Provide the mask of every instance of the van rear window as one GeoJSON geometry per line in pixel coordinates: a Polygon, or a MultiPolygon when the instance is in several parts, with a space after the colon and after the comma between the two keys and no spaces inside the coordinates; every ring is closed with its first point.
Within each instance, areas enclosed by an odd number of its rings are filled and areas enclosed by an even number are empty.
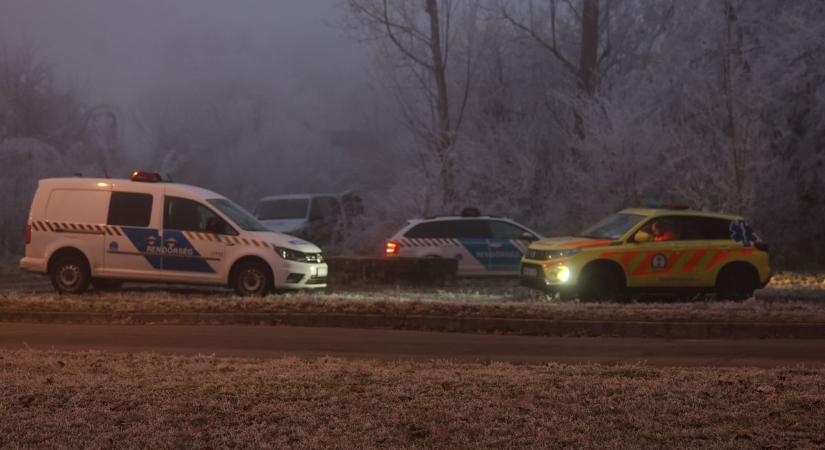
{"type": "Polygon", "coordinates": [[[110,192],[101,190],[55,189],[50,193],[46,209],[46,220],[53,222],[93,224],[103,224],[106,218],[106,206],[109,200],[110,192]]]}
{"type": "Polygon", "coordinates": [[[112,192],[107,223],[110,225],[115,225],[139,227],[147,227],[150,222],[152,208],[153,198],[150,194],[126,192],[112,192]]]}

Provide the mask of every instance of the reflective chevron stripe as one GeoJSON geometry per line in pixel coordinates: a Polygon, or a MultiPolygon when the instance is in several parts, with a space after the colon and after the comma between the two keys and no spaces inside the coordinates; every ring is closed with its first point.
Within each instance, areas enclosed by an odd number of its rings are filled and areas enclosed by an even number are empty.
{"type": "Polygon", "coordinates": [[[398,241],[402,246],[411,247],[460,247],[461,245],[457,239],[445,238],[402,238],[398,241]]]}
{"type": "Polygon", "coordinates": [[[677,274],[681,275],[688,274],[698,271],[702,272],[712,270],[735,256],[751,256],[754,250],[746,247],[739,250],[721,250],[704,248],[700,249],[673,251],[663,250],[633,251],[622,252],[618,251],[601,252],[600,257],[611,259],[617,262],[624,268],[626,273],[631,276],[645,276],[671,274],[677,274]],[[664,265],[656,267],[655,260],[659,254],[665,257],[664,265]]]}

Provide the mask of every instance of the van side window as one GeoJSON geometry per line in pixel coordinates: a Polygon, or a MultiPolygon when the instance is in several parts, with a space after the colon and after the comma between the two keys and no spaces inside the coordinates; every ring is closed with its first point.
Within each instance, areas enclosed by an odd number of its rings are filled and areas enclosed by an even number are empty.
{"type": "Polygon", "coordinates": [[[110,201],[107,224],[111,225],[115,225],[139,227],[147,227],[150,222],[153,198],[150,194],[126,192],[112,192],[110,201]]]}
{"type": "Polygon", "coordinates": [[[210,209],[200,203],[187,199],[175,197],[165,197],[164,218],[164,229],[171,230],[202,232],[217,234],[235,234],[233,229],[210,209]]]}

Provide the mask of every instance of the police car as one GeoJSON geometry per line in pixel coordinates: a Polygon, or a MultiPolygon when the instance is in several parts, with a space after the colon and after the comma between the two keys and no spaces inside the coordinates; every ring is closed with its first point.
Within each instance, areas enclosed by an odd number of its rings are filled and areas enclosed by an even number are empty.
{"type": "Polygon", "coordinates": [[[507,218],[491,216],[482,216],[475,208],[467,208],[458,216],[431,217],[426,219],[410,220],[408,224],[386,241],[385,253],[387,256],[452,258],[458,261],[458,276],[488,275],[501,275],[518,276],[520,263],[529,243],[540,238],[539,234],[532,230],[507,218]]]}
{"type": "Polygon", "coordinates": [[[134,172],[130,179],[59,178],[40,180],[31,208],[26,231],[26,253],[19,263],[22,269],[48,275],[55,289],[62,293],[83,293],[90,284],[99,289],[116,289],[125,280],[231,286],[239,295],[263,295],[274,289],[312,289],[326,287],[327,268],[319,248],[309,242],[287,235],[270,231],[242,208],[221,195],[201,188],[164,181],[158,173],[134,172]]]}
{"type": "Polygon", "coordinates": [[[609,299],[626,292],[654,292],[695,293],[716,292],[722,299],[739,300],[751,297],[755,289],[765,287],[772,275],[767,245],[759,239],[745,219],[739,216],[687,210],[685,206],[674,206],[651,209],[626,209],[605,219],[575,236],[542,240],[532,243],[521,263],[521,281],[523,285],[547,292],[589,299],[609,299]]]}

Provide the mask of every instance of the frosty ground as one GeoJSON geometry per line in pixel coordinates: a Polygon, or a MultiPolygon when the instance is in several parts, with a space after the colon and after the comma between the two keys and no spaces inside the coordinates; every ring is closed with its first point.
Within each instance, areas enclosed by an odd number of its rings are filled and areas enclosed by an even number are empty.
{"type": "MultiPolygon", "coordinates": [[[[373,360],[281,357],[273,359],[224,358],[212,355],[178,356],[142,353],[34,351],[25,348],[0,352],[0,447],[191,447],[400,448],[443,447],[703,447],[712,448],[823,447],[825,432],[821,418],[825,405],[825,367],[734,368],[686,368],[633,365],[471,363],[442,360],[373,360]]],[[[128,286],[123,292],[62,296],[45,289],[37,292],[14,291],[0,294],[0,312],[158,313],[243,312],[320,314],[447,315],[458,317],[517,317],[562,320],[605,320],[816,323],[825,322],[825,275],[780,274],[752,299],[739,303],[713,301],[673,302],[657,299],[619,303],[557,303],[520,287],[512,280],[474,280],[438,287],[388,286],[269,296],[262,298],[238,298],[225,290],[128,286]]]]}
{"type": "Polygon", "coordinates": [[[229,313],[425,315],[447,317],[483,317],[570,320],[740,322],[825,323],[825,274],[807,275],[786,273],[777,275],[767,288],[758,291],[753,298],[743,302],[718,301],[710,297],[678,302],[666,297],[645,298],[624,302],[587,303],[548,301],[543,295],[519,286],[516,280],[463,280],[440,287],[390,286],[353,287],[275,295],[259,298],[243,298],[235,296],[228,290],[179,287],[129,285],[121,292],[89,292],[80,296],[57,295],[45,285],[35,293],[19,290],[0,293],[0,312],[136,313],[169,314],[194,313],[229,313]]]}
{"type": "Polygon", "coordinates": [[[560,365],[462,364],[446,361],[413,362],[351,361],[332,358],[256,360],[218,358],[211,356],[181,357],[146,354],[64,353],[23,350],[0,353],[0,447],[108,447],[113,445],[140,448],[223,447],[359,448],[364,447],[576,447],[625,448],[629,446],[740,448],[819,447],[825,445],[825,427],[821,418],[825,388],[825,369],[800,367],[769,369],[708,369],[654,368],[641,365],[560,365]]]}

